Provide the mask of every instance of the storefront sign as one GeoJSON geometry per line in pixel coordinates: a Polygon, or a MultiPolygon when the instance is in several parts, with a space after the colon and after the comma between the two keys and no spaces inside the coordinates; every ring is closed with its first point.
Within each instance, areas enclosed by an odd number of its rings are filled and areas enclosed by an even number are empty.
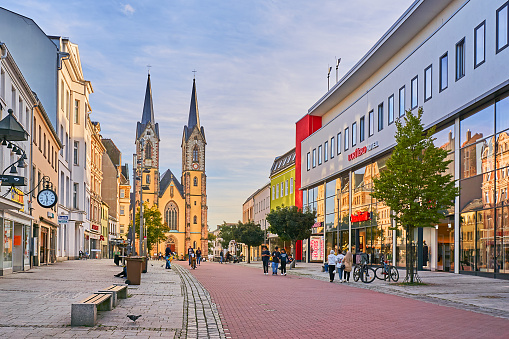
{"type": "Polygon", "coordinates": [[[377,148],[379,146],[378,141],[376,141],[372,143],[367,146],[367,151],[371,151],[373,149],[377,148]]]}
{"type": "Polygon", "coordinates": [[[323,259],[324,246],[323,245],[323,236],[311,236],[310,239],[311,260],[312,261],[322,261],[323,259]]]}
{"type": "Polygon", "coordinates": [[[364,212],[357,212],[356,214],[352,214],[351,217],[351,221],[352,223],[357,222],[359,222],[371,220],[371,213],[366,211],[364,212]]]}
{"type": "Polygon", "coordinates": [[[105,239],[103,235],[100,235],[100,241],[104,241],[105,239]]]}
{"type": "MultiPolygon", "coordinates": [[[[23,192],[18,189],[14,187],[11,190],[11,200],[19,203],[23,205],[24,203],[24,197],[23,192]]],[[[20,211],[24,211],[24,207],[23,206],[20,210],[20,211]]]]}
{"type": "Polygon", "coordinates": [[[58,223],[61,224],[67,224],[69,219],[69,216],[67,215],[59,215],[58,218],[58,223]]]}
{"type": "Polygon", "coordinates": [[[315,222],[315,224],[311,227],[314,228],[321,227],[322,226],[322,222],[315,222]]]}
{"type": "Polygon", "coordinates": [[[375,141],[361,148],[357,148],[354,152],[348,155],[348,161],[351,161],[364,154],[378,147],[379,147],[378,141],[375,141]]]}
{"type": "Polygon", "coordinates": [[[97,225],[91,225],[91,229],[93,230],[97,230],[98,231],[99,230],[99,226],[97,225]]]}

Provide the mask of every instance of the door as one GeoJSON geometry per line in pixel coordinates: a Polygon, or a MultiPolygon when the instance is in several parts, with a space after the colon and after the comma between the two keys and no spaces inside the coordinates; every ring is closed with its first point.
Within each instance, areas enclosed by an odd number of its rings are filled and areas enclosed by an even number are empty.
{"type": "Polygon", "coordinates": [[[42,227],[41,230],[40,249],[40,264],[46,264],[47,262],[47,249],[48,233],[48,229],[44,227],[42,227]]]}

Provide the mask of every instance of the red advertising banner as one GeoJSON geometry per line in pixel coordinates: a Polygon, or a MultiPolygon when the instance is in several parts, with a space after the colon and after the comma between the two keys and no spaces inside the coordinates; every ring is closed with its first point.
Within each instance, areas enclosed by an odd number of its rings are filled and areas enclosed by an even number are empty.
{"type": "Polygon", "coordinates": [[[356,214],[352,214],[351,217],[351,222],[359,222],[371,220],[371,213],[366,211],[364,212],[357,212],[356,214]]]}

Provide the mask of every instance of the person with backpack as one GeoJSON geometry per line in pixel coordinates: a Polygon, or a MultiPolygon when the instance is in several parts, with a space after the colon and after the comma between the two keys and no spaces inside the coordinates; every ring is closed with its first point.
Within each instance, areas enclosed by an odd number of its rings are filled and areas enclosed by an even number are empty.
{"type": "Polygon", "coordinates": [[[272,254],[272,275],[277,275],[277,272],[280,261],[280,254],[278,246],[277,247],[276,245],[275,250],[272,254]]]}
{"type": "Polygon", "coordinates": [[[280,257],[281,273],[282,275],[286,276],[286,266],[288,259],[288,254],[287,256],[286,251],[283,247],[283,249],[281,249],[280,257]]]}

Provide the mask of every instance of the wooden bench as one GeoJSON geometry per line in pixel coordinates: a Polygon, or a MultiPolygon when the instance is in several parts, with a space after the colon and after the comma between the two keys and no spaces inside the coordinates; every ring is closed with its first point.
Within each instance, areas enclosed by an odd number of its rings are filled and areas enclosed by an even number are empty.
{"type": "Polygon", "coordinates": [[[88,297],[77,303],[72,304],[71,313],[71,326],[95,326],[97,319],[97,311],[108,311],[112,310],[112,305],[113,299],[111,293],[98,292],[98,293],[93,294],[88,297]]]}
{"type": "Polygon", "coordinates": [[[117,307],[118,299],[127,299],[127,294],[128,290],[127,289],[127,285],[120,284],[116,284],[98,292],[103,293],[111,293],[112,297],[112,298],[113,307],[117,307]]]}

